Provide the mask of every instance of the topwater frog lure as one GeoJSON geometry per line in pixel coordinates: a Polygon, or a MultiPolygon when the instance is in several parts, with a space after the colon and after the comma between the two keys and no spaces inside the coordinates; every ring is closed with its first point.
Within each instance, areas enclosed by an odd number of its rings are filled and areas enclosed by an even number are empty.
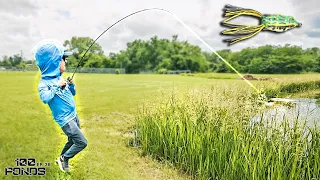
{"type": "Polygon", "coordinates": [[[246,35],[246,36],[239,37],[232,39],[227,39],[223,41],[229,42],[229,46],[243,40],[248,39],[254,36],[263,30],[271,31],[276,32],[285,32],[291,29],[302,26],[302,23],[297,22],[292,16],[286,16],[279,14],[262,14],[256,10],[243,8],[230,5],[226,5],[224,9],[224,17],[229,17],[220,23],[225,26],[231,27],[231,29],[224,30],[221,34],[228,35],[233,35],[237,36],[246,35]],[[229,21],[242,15],[253,16],[260,19],[260,25],[245,25],[230,23],[229,21]]]}

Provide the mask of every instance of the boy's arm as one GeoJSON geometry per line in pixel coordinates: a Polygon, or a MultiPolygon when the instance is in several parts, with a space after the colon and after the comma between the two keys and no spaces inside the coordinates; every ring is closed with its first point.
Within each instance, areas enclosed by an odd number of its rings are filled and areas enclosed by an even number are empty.
{"type": "Polygon", "coordinates": [[[54,96],[59,89],[62,87],[58,85],[59,84],[54,85],[50,88],[46,85],[44,83],[40,83],[38,87],[38,91],[39,91],[40,98],[43,102],[44,103],[46,104],[51,101],[54,96]]]}
{"type": "Polygon", "coordinates": [[[69,85],[69,88],[73,96],[75,96],[76,93],[75,84],[74,85],[72,81],[72,84],[69,85]]]}

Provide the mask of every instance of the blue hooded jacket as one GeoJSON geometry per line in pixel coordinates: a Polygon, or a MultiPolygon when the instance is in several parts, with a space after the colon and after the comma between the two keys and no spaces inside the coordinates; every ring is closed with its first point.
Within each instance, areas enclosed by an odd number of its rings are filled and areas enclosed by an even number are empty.
{"type": "Polygon", "coordinates": [[[41,79],[38,86],[38,91],[41,99],[44,104],[48,104],[52,112],[55,121],[62,127],[77,116],[74,98],[72,97],[76,95],[75,84],[67,85],[62,91],[62,87],[58,85],[58,81],[63,78],[61,77],[62,73],[60,71],[60,65],[64,51],[64,47],[58,43],[49,41],[41,44],[38,47],[35,54],[36,61],[38,66],[41,71],[41,79]]]}

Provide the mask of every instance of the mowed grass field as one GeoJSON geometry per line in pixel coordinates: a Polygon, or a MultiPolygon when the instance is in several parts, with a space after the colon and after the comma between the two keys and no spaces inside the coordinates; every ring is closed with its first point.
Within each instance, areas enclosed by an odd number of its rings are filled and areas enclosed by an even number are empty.
{"type": "MultiPolygon", "coordinates": [[[[60,128],[53,119],[49,107],[41,102],[37,91],[37,87],[40,76],[37,72],[1,72],[0,77],[0,122],[1,126],[0,141],[0,173],[1,179],[12,179],[12,176],[4,176],[4,167],[15,167],[15,159],[20,157],[34,158],[39,162],[48,162],[52,164],[47,168],[46,175],[42,177],[30,177],[30,179],[128,179],[187,179],[191,177],[177,170],[169,164],[160,163],[149,157],[142,156],[139,149],[128,146],[129,141],[132,136],[131,130],[135,123],[135,116],[141,106],[145,103],[156,103],[160,101],[162,96],[168,96],[172,90],[185,91],[192,88],[219,87],[227,86],[237,91],[238,87],[245,88],[249,91],[254,91],[243,80],[236,80],[237,75],[227,75],[234,77],[229,79],[221,78],[213,79],[196,76],[156,75],[119,75],[97,74],[75,74],[75,81],[77,93],[75,97],[79,116],[82,129],[88,140],[88,147],[82,152],[70,161],[72,168],[71,174],[62,173],[54,162],[58,156],[67,139],[60,128]]],[[[283,79],[301,78],[306,80],[318,78],[318,75],[289,75],[280,77],[283,79]]],[[[276,82],[257,82],[251,82],[259,87],[274,86],[276,82]]],[[[20,176],[15,179],[28,179],[28,176],[20,176]]],[[[69,74],[64,74],[65,79],[69,74]]]]}
{"type": "MultiPolygon", "coordinates": [[[[79,179],[185,179],[186,177],[169,167],[160,164],[147,157],[140,157],[138,149],[127,147],[130,136],[130,129],[134,124],[134,117],[140,105],[145,101],[151,101],[164,92],[170,92],[174,87],[182,90],[201,85],[211,85],[213,81],[208,79],[202,79],[191,77],[151,75],[119,75],[97,74],[75,74],[75,81],[77,93],[75,97],[82,128],[88,140],[88,147],[70,162],[73,167],[71,175],[64,175],[54,163],[67,139],[60,128],[53,119],[49,107],[41,102],[36,88],[40,77],[37,72],[1,72],[0,77],[0,100],[0,122],[1,126],[0,141],[0,177],[11,180],[12,176],[4,177],[4,167],[15,167],[15,159],[21,157],[36,158],[37,162],[50,162],[51,166],[47,168],[45,179],[62,179],[66,178],[79,179]]],[[[27,175],[15,178],[27,179],[27,175]]],[[[241,80],[235,83],[244,84],[241,80]]],[[[65,78],[69,75],[64,73],[65,78]]]]}

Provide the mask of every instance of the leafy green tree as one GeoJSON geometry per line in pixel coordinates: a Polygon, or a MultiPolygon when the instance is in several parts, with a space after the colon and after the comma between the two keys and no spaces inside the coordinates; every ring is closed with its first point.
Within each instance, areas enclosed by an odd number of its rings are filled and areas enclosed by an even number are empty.
{"type": "MultiPolygon", "coordinates": [[[[78,60],[83,56],[85,52],[90,46],[94,41],[92,38],[88,37],[72,37],[71,40],[66,40],[63,45],[69,50],[74,51],[74,54],[69,59],[69,66],[72,67],[76,66],[78,60]]],[[[89,58],[87,58],[87,55],[88,53],[95,54],[103,55],[104,53],[101,46],[96,42],[90,49],[84,58],[83,61],[83,63],[79,65],[82,66],[84,66],[89,58]]]]}
{"type": "Polygon", "coordinates": [[[314,69],[315,72],[320,72],[320,54],[315,60],[315,64],[314,69]]]}
{"type": "Polygon", "coordinates": [[[2,65],[7,67],[11,67],[12,65],[11,61],[10,61],[8,56],[3,56],[3,58],[2,65]]]}
{"type": "Polygon", "coordinates": [[[18,69],[22,69],[26,68],[26,63],[22,61],[21,63],[20,61],[20,64],[16,66],[18,69]]]}

